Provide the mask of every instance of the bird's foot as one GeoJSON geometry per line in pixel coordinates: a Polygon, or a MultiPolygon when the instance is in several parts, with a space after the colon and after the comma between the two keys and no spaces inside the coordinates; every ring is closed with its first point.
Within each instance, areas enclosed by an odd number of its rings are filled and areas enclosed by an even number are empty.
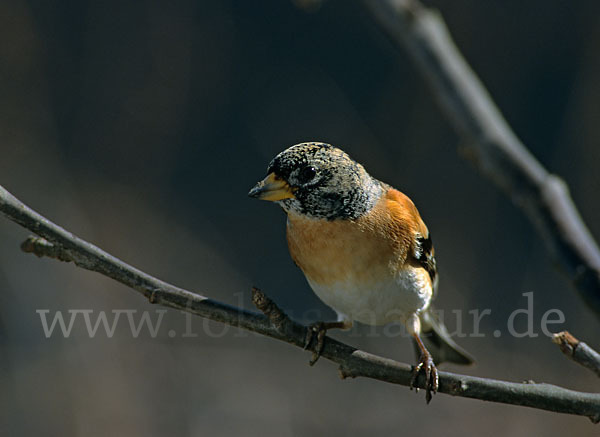
{"type": "Polygon", "coordinates": [[[421,354],[418,364],[414,367],[410,385],[411,391],[414,387],[417,393],[419,389],[416,384],[420,370],[425,370],[425,380],[426,400],[427,404],[432,400],[432,394],[436,393],[439,387],[439,379],[438,372],[431,355],[427,352],[421,354]]]}
{"type": "Polygon", "coordinates": [[[338,321],[334,322],[317,322],[308,326],[305,340],[304,349],[308,349],[316,335],[316,343],[313,350],[313,354],[309,362],[309,365],[313,366],[318,360],[323,350],[325,337],[327,332],[327,330],[335,328],[343,329],[347,329],[352,325],[351,322],[343,321],[338,321]]]}
{"type": "Polygon", "coordinates": [[[304,349],[308,349],[316,336],[316,344],[313,351],[313,354],[309,362],[309,365],[312,366],[317,362],[320,356],[324,346],[324,339],[326,335],[328,327],[326,322],[317,322],[308,326],[307,333],[306,333],[304,349]]]}

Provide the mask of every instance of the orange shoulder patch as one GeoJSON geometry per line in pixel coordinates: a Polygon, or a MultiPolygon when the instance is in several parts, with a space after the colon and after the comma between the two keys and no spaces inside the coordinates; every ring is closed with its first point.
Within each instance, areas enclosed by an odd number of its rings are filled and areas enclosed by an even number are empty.
{"type": "Polygon", "coordinates": [[[416,207],[410,198],[401,192],[391,187],[387,192],[385,197],[386,197],[388,208],[394,211],[393,214],[399,220],[403,220],[410,224],[413,231],[420,233],[423,238],[428,238],[429,234],[427,227],[421,218],[419,213],[416,207]]]}
{"type": "Polygon", "coordinates": [[[383,234],[384,239],[394,245],[393,249],[399,259],[400,264],[405,263],[408,259],[410,254],[414,253],[415,249],[417,232],[427,239],[428,233],[427,228],[423,222],[413,202],[404,194],[397,190],[390,187],[385,193],[375,207],[367,214],[356,221],[362,226],[368,228],[377,233],[383,234]]]}
{"type": "Polygon", "coordinates": [[[406,260],[410,265],[423,268],[427,271],[432,284],[435,288],[437,273],[434,250],[427,227],[421,218],[419,213],[413,202],[405,195],[397,190],[390,188],[386,194],[388,204],[388,208],[394,211],[393,216],[409,224],[408,231],[412,236],[409,243],[409,255],[406,260]]]}

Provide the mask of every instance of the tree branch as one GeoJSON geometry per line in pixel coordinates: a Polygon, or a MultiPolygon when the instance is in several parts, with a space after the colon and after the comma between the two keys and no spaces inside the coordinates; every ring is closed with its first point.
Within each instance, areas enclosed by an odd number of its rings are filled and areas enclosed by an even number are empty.
{"type": "Polygon", "coordinates": [[[570,196],[566,184],[558,177],[547,172],[516,136],[494,103],[479,79],[469,66],[455,45],[441,16],[435,11],[426,8],[416,0],[364,0],[367,7],[394,44],[405,47],[418,68],[425,78],[440,106],[456,131],[464,140],[465,151],[472,162],[522,209],[541,235],[552,255],[563,269],[587,304],[600,316],[600,250],[583,221],[570,196]]]}
{"type": "Polygon", "coordinates": [[[600,355],[593,349],[585,343],[580,341],[567,331],[563,331],[553,335],[553,340],[554,343],[558,344],[562,352],[569,358],[581,365],[593,371],[596,375],[600,377],[600,355]]]}
{"type": "MultiPolygon", "coordinates": [[[[253,301],[267,316],[231,306],[174,286],[151,276],[129,265],[58,226],[29,208],[0,186],[0,211],[8,218],[33,232],[42,238],[31,237],[22,244],[23,251],[74,263],[82,268],[100,273],[134,289],[148,298],[150,302],[192,313],[212,320],[243,328],[303,348],[308,328],[290,320],[267,296],[258,290],[253,290],[253,301]]],[[[440,382],[439,392],[450,395],[523,406],[569,414],[587,416],[595,423],[600,422],[600,394],[577,392],[547,384],[516,383],[443,372],[439,372],[440,382]]],[[[321,356],[339,365],[342,377],[366,377],[406,386],[410,384],[412,369],[410,365],[373,355],[327,337],[321,356]]],[[[424,378],[421,374],[416,385],[424,389],[424,378]]]]}

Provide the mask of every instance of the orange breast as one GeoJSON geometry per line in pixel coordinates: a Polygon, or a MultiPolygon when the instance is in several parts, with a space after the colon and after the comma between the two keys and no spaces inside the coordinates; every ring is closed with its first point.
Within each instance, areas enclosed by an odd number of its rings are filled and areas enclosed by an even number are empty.
{"type": "Polygon", "coordinates": [[[416,210],[411,201],[398,191],[390,189],[374,208],[364,216],[354,221],[348,220],[336,220],[332,221],[313,219],[292,213],[288,214],[287,235],[289,250],[293,259],[310,281],[325,286],[338,282],[345,282],[349,280],[355,283],[367,285],[380,282],[396,275],[399,270],[405,267],[409,252],[412,248],[417,221],[413,217],[416,210]],[[405,205],[399,201],[406,201],[410,203],[405,205]]]}

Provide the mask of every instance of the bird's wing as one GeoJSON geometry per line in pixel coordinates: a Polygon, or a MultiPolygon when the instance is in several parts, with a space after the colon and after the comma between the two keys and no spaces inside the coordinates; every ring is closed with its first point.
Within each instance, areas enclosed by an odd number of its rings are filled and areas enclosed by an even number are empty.
{"type": "Polygon", "coordinates": [[[403,228],[407,230],[410,234],[409,239],[409,247],[407,251],[407,261],[423,268],[427,271],[431,279],[434,295],[436,291],[438,279],[434,249],[430,233],[413,202],[404,194],[394,188],[388,187],[386,195],[390,210],[394,211],[394,217],[398,220],[403,222],[403,228]]]}

